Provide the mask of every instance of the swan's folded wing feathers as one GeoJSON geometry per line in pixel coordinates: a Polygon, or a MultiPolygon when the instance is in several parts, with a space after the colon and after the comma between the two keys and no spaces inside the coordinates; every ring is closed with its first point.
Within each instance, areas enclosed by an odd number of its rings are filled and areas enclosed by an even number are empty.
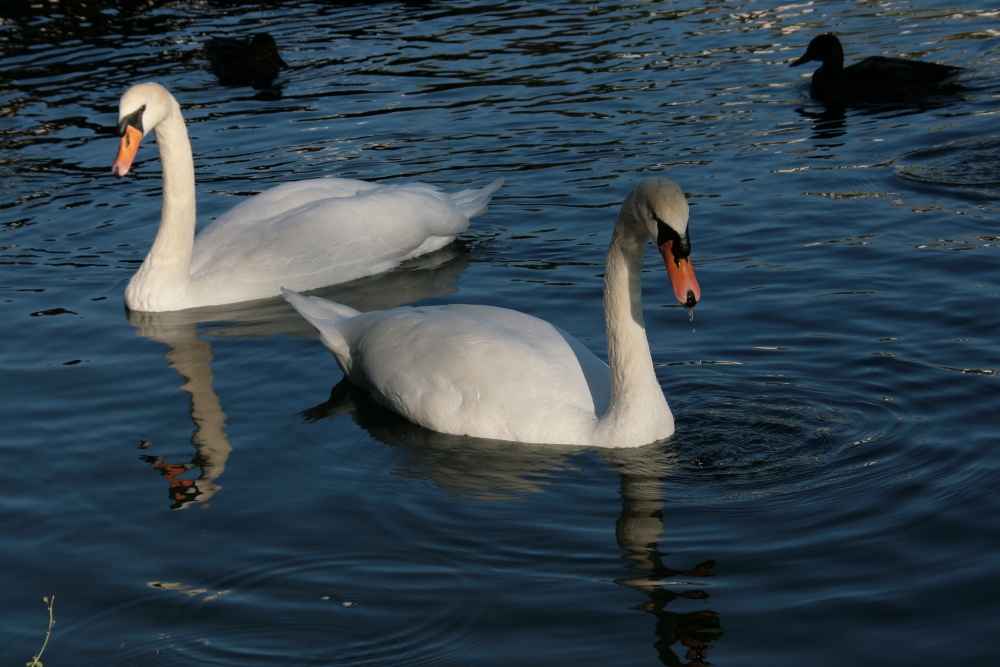
{"type": "MultiPolygon", "coordinates": [[[[382,185],[349,179],[317,179],[282,185],[248,199],[204,229],[195,239],[190,271],[190,292],[194,302],[221,303],[267,297],[276,294],[281,286],[302,290],[340,283],[390,270],[403,261],[443,247],[468,227],[469,220],[450,195],[435,186],[421,183],[382,185]]],[[[498,182],[479,190],[460,193],[460,201],[481,212],[498,182]]]]}
{"type": "Polygon", "coordinates": [[[242,228],[279,215],[302,206],[321,199],[350,197],[374,188],[384,187],[379,184],[354,179],[332,178],[321,178],[286,183],[271,188],[246,199],[222,215],[202,230],[199,236],[206,235],[210,236],[220,230],[226,230],[232,226],[242,228]]]}
{"type": "Polygon", "coordinates": [[[224,230],[208,229],[199,237],[192,263],[192,278],[197,282],[228,284],[233,290],[256,283],[263,290],[273,282],[299,289],[358,278],[392,268],[436,235],[453,236],[467,227],[469,221],[456,210],[448,197],[430,186],[382,186],[348,197],[334,197],[314,201],[229,234],[224,230]]]}
{"type": "Polygon", "coordinates": [[[376,399],[390,407],[401,406],[403,414],[418,415],[416,423],[430,427],[436,421],[427,419],[427,415],[443,416],[456,414],[460,411],[464,398],[451,382],[438,374],[417,375],[400,371],[389,376],[376,389],[376,399]]]}
{"type": "Polygon", "coordinates": [[[244,229],[239,234],[214,236],[203,241],[199,237],[198,252],[192,261],[192,278],[196,281],[221,284],[223,289],[241,284],[263,283],[283,279],[282,285],[302,289],[294,278],[333,268],[349,274],[359,262],[379,263],[392,252],[378,237],[371,234],[349,205],[331,206],[327,203],[334,200],[321,200],[297,208],[244,229]]]}
{"type": "Polygon", "coordinates": [[[350,346],[354,363],[350,379],[370,388],[376,400],[422,426],[445,432],[535,442],[553,442],[585,427],[594,419],[594,404],[576,356],[553,326],[527,315],[485,307],[461,306],[443,306],[416,308],[398,308],[391,311],[361,314],[339,326],[350,346]],[[517,329],[504,326],[497,319],[513,324],[517,329]],[[491,318],[476,310],[488,308],[491,318]]]}

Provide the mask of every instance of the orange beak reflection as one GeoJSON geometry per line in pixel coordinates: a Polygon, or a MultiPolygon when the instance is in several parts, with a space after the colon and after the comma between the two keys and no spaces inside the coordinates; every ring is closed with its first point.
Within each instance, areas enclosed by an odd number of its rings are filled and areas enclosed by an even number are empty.
{"type": "Polygon", "coordinates": [[[138,149],[143,133],[130,125],[126,127],[125,134],[121,137],[119,149],[112,167],[112,171],[115,176],[120,178],[126,175],[130,169],[138,149]]]}
{"type": "Polygon", "coordinates": [[[673,240],[669,240],[659,247],[665,263],[676,297],[681,304],[688,308],[694,307],[701,297],[700,288],[696,279],[689,257],[677,259],[672,251],[673,240]]]}

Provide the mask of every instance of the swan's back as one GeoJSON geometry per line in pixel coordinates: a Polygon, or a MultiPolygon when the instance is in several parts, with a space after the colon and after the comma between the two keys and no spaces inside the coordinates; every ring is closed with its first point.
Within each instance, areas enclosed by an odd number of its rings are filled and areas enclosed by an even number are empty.
{"type": "Polygon", "coordinates": [[[218,297],[221,291],[238,301],[276,293],[281,286],[299,290],[341,282],[385,271],[409,258],[444,246],[468,227],[469,219],[456,205],[451,196],[427,184],[382,185],[347,179],[318,179],[282,185],[248,199],[206,227],[196,238],[191,265],[192,289],[203,285],[218,297]]]}
{"type": "MultiPolygon", "coordinates": [[[[597,416],[605,411],[611,394],[608,367],[578,341],[543,320],[508,309],[475,305],[396,308],[333,321],[351,354],[347,361],[328,343],[352,381],[370,390],[377,401],[422,426],[446,433],[525,442],[589,444],[597,416]]],[[[286,293],[286,299],[323,332],[324,320],[295,300],[308,298],[286,293]]],[[[327,317],[326,328],[333,322],[327,317]]]]}
{"type": "Polygon", "coordinates": [[[240,229],[271,218],[303,205],[323,199],[339,197],[350,197],[369,190],[384,187],[378,184],[354,179],[334,178],[319,178],[285,183],[271,188],[251,197],[244,199],[241,203],[227,211],[200,232],[199,237],[203,240],[212,234],[218,234],[221,228],[233,233],[240,229]]]}

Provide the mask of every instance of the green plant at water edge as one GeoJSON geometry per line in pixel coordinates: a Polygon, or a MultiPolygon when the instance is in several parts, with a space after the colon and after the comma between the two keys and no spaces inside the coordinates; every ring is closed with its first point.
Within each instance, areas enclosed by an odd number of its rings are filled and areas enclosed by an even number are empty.
{"type": "Polygon", "coordinates": [[[49,624],[44,643],[38,654],[36,654],[30,662],[26,663],[26,667],[43,667],[43,664],[40,660],[49,640],[54,624],[53,608],[54,602],[54,595],[50,597],[44,597],[43,600],[47,605],[48,612],[50,617],[49,624]]]}

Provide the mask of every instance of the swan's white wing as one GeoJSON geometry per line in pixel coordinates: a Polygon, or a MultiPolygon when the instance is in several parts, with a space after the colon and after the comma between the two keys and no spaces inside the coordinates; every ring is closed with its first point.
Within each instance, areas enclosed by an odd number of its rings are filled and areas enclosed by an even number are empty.
{"type": "Polygon", "coordinates": [[[562,345],[548,334],[549,327],[559,334],[576,358],[589,388],[595,413],[599,417],[605,413],[610,403],[611,389],[608,365],[576,338],[562,329],[547,322],[520,312],[504,308],[478,305],[453,304],[447,308],[460,312],[469,312],[483,316],[530,339],[542,342],[538,339],[550,342],[553,353],[563,354],[562,345]]]}
{"type": "Polygon", "coordinates": [[[588,385],[588,373],[601,401],[611,393],[607,367],[580,344],[570,345],[566,335],[545,321],[515,311],[485,306],[459,305],[402,309],[364,314],[338,323],[339,330],[350,346],[352,359],[351,380],[370,389],[377,400],[416,423],[441,432],[526,442],[585,444],[592,433],[595,419],[595,397],[588,385]],[[581,356],[589,371],[582,369],[581,356]],[[603,383],[599,374],[603,364],[603,383]]]}
{"type": "Polygon", "coordinates": [[[380,184],[353,179],[333,178],[320,178],[291,182],[276,186],[246,199],[220,216],[201,231],[199,236],[209,237],[224,229],[230,234],[236,230],[276,216],[317,200],[335,197],[350,197],[368,190],[385,187],[380,184]]]}
{"type": "Polygon", "coordinates": [[[238,294],[243,299],[275,294],[281,286],[302,290],[341,282],[388,270],[405,259],[442,247],[468,226],[468,218],[456,208],[450,196],[429,185],[378,186],[339,178],[283,185],[248,200],[209,226],[196,237],[191,273],[195,287],[202,285],[216,294],[238,294]],[[313,200],[265,217],[303,198],[312,197],[320,191],[341,193],[313,200]],[[349,194],[343,183],[361,184],[367,187],[349,194]],[[325,188],[327,180],[337,187],[325,188]]]}

